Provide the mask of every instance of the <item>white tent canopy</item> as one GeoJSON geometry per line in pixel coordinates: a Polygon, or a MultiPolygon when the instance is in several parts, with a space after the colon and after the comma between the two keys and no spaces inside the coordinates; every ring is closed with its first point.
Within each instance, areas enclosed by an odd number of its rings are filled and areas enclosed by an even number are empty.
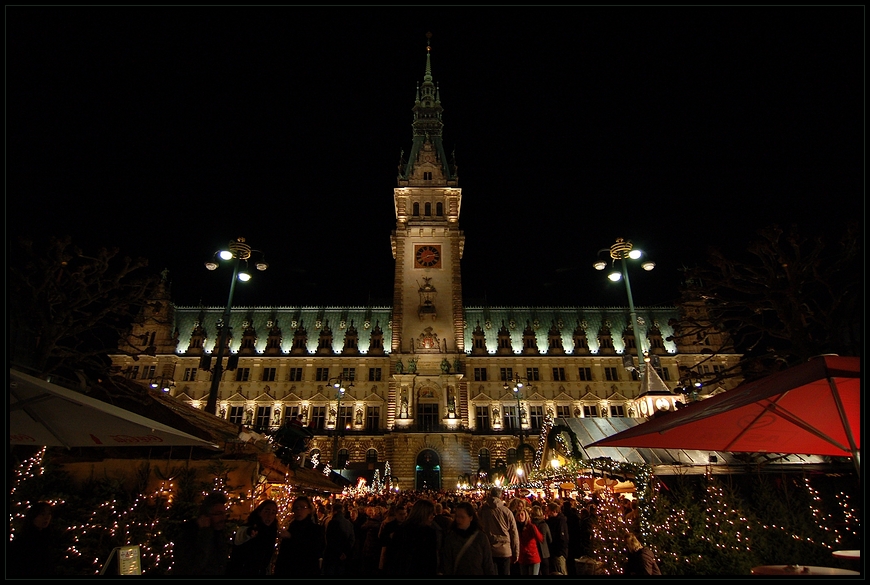
{"type": "Polygon", "coordinates": [[[154,446],[197,446],[219,449],[217,445],[161,423],[86,395],[12,369],[10,373],[9,392],[9,430],[10,444],[17,445],[80,447],[154,446]]]}

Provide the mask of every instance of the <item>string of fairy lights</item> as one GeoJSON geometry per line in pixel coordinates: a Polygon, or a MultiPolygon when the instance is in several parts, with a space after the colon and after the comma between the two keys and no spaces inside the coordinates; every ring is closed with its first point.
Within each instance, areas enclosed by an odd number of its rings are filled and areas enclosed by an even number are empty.
{"type": "MultiPolygon", "coordinates": [[[[555,482],[582,485],[590,478],[623,477],[632,479],[639,510],[639,531],[642,541],[656,540],[657,536],[690,536],[699,543],[699,550],[725,550],[740,554],[751,550],[753,524],[746,515],[732,506],[733,501],[708,468],[703,499],[704,519],[690,518],[685,510],[673,509],[663,520],[657,515],[655,525],[651,521],[655,501],[660,495],[660,482],[655,481],[650,466],[616,462],[607,458],[589,460],[569,459],[557,467],[539,465],[554,421],[547,419],[536,456],[536,470],[523,482],[505,486],[510,489],[549,489],[555,482]]],[[[151,492],[138,494],[125,508],[114,498],[95,505],[84,522],[63,526],[73,541],[66,552],[67,558],[83,560],[97,575],[110,551],[91,546],[97,541],[140,545],[142,573],[171,573],[173,542],[164,534],[172,509],[178,503],[179,487],[174,478],[165,478],[151,492]]],[[[831,512],[824,512],[821,495],[807,476],[802,484],[809,494],[810,512],[821,537],[796,535],[788,527],[775,524],[756,524],[755,530],[787,531],[793,539],[831,549],[860,534],[861,519],[850,496],[842,491],[837,497],[836,508],[845,520],[838,523],[831,512]]],[[[627,552],[623,538],[630,527],[618,494],[606,489],[596,494],[597,522],[593,524],[593,537],[596,541],[596,574],[620,574],[627,552]]],[[[284,525],[288,520],[292,502],[304,490],[293,484],[267,484],[263,479],[244,494],[228,483],[228,469],[219,463],[211,471],[213,479],[202,495],[211,490],[226,494],[231,504],[252,510],[260,500],[271,498],[279,505],[278,521],[284,525]]],[[[32,502],[19,496],[23,484],[44,475],[46,452],[45,447],[15,467],[9,490],[10,540],[32,502]]],[[[383,479],[377,469],[371,483],[344,488],[344,498],[398,490],[397,480],[386,461],[383,479]]],[[[705,553],[660,551],[656,553],[674,565],[692,566],[703,560],[705,553]]],[[[576,454],[575,438],[561,433],[552,440],[564,454],[576,454]]],[[[492,485],[479,483],[469,489],[486,490],[492,485]]],[[[54,505],[66,504],[65,499],[48,500],[54,505]]]]}

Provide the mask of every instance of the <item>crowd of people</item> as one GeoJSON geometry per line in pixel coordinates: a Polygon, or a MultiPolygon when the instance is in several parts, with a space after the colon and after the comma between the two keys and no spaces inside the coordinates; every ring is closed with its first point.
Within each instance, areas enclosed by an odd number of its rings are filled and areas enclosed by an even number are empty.
{"type": "MultiPolygon", "coordinates": [[[[592,531],[596,516],[596,502],[568,498],[508,497],[496,486],[483,495],[460,495],[438,492],[404,492],[400,495],[317,498],[300,495],[293,500],[288,520],[279,526],[277,502],[270,500],[261,501],[232,535],[227,532],[227,498],[218,492],[204,497],[197,519],[189,521],[174,551],[174,575],[210,575],[310,577],[325,576],[358,576],[366,578],[421,577],[464,575],[531,576],[536,575],[578,575],[575,559],[591,556],[592,531]]],[[[626,574],[660,574],[654,560],[631,531],[626,535],[628,551],[626,574]]],[[[630,528],[638,513],[630,499],[623,499],[625,517],[630,528]]]]}

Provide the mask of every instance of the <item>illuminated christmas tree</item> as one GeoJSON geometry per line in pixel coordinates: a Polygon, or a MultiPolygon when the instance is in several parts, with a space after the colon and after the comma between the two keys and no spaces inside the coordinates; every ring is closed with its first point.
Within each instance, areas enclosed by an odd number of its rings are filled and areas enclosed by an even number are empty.
{"type": "Polygon", "coordinates": [[[627,552],[625,541],[629,529],[624,519],[623,508],[615,494],[607,490],[600,493],[595,510],[595,519],[592,523],[592,534],[594,557],[599,563],[598,572],[608,575],[621,575],[627,558],[627,552]]]}

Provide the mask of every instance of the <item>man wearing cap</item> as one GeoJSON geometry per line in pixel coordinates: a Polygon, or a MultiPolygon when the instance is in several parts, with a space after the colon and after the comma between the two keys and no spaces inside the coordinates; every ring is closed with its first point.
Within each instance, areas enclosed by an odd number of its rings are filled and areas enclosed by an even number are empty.
{"type": "Polygon", "coordinates": [[[495,563],[498,575],[509,576],[511,563],[519,562],[519,535],[514,515],[507,507],[501,498],[502,494],[501,488],[494,487],[490,489],[490,494],[481,505],[479,511],[479,521],[481,530],[487,535],[492,549],[493,562],[495,563]]]}

